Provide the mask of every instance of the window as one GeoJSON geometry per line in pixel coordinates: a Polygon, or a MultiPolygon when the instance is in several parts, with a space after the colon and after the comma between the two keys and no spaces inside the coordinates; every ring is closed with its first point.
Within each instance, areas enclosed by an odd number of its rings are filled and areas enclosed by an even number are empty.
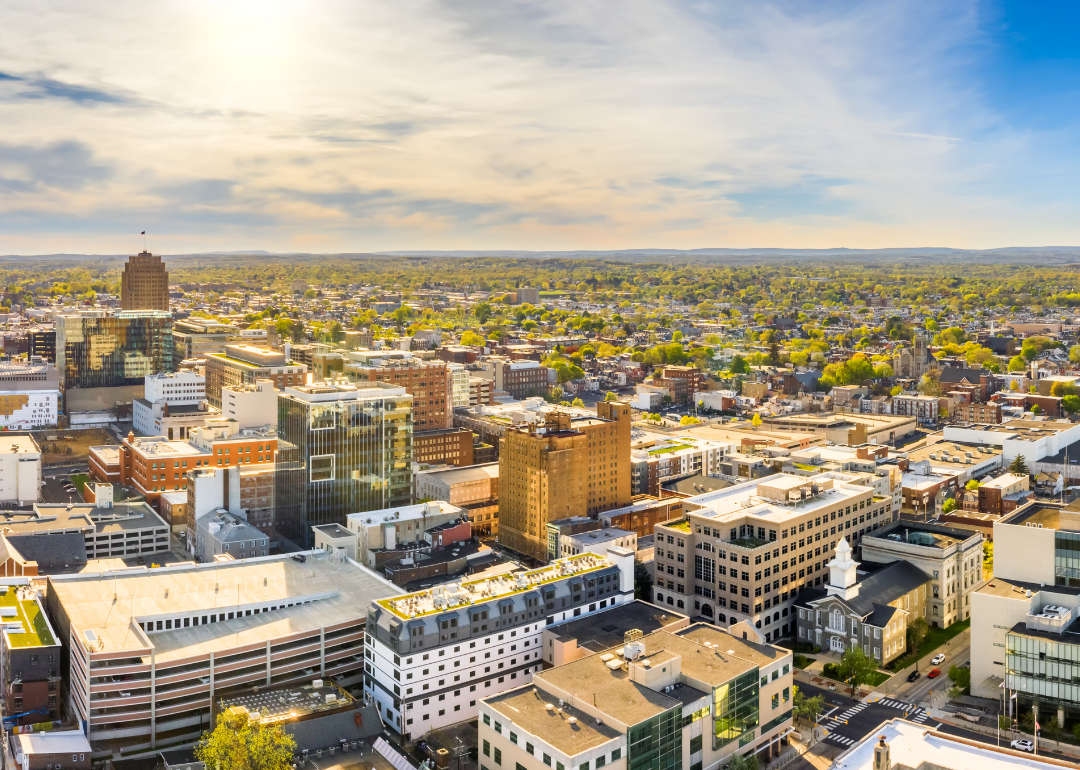
{"type": "Polygon", "coordinates": [[[483,742],[483,752],[484,756],[490,756],[490,745],[489,741],[485,740],[483,742]]]}
{"type": "Polygon", "coordinates": [[[495,747],[494,752],[494,760],[497,765],[502,765],[502,754],[501,749],[495,747]]]}
{"type": "Polygon", "coordinates": [[[621,749],[617,748],[613,750],[611,760],[614,762],[621,758],[621,749]]]}

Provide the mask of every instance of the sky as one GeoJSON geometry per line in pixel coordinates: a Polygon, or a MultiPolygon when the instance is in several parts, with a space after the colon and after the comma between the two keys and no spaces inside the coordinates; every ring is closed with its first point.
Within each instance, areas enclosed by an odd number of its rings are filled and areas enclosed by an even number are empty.
{"type": "Polygon", "coordinates": [[[163,254],[254,249],[315,253],[421,249],[822,248],[1080,246],[1080,41],[1080,3],[965,0],[691,2],[672,0],[183,0],[84,2],[5,0],[0,12],[0,254],[133,253],[143,246],[163,254]]]}

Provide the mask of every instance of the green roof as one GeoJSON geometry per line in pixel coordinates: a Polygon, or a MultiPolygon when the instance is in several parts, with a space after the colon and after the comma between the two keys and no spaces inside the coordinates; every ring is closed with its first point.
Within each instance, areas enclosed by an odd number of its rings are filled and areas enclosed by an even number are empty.
{"type": "Polygon", "coordinates": [[[651,450],[648,451],[649,455],[658,455],[677,451],[688,448],[692,448],[694,445],[687,443],[683,443],[681,444],[673,445],[651,450]]]}
{"type": "Polygon", "coordinates": [[[42,646],[51,646],[57,644],[50,630],[48,622],[41,610],[41,605],[35,600],[19,600],[17,588],[13,586],[0,586],[0,608],[16,608],[16,616],[2,618],[3,622],[20,622],[28,631],[24,633],[5,632],[11,648],[22,648],[42,646]]]}

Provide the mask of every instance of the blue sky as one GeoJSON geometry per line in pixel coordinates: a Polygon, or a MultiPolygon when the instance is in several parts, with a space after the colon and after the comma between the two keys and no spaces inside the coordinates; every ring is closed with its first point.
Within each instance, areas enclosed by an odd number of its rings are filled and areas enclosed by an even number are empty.
{"type": "Polygon", "coordinates": [[[576,249],[742,247],[837,247],[1080,245],[1077,179],[1080,137],[1080,3],[811,1],[699,2],[668,0],[507,0],[493,4],[445,0],[176,0],[98,3],[11,0],[0,5],[0,125],[0,253],[120,253],[138,248],[145,228],[155,252],[255,249],[326,252],[420,249],[576,249]]]}

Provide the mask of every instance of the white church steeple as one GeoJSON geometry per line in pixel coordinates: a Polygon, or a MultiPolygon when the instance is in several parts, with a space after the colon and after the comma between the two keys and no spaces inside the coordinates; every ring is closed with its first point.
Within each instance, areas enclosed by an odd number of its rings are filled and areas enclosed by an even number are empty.
{"type": "Polygon", "coordinates": [[[840,597],[847,600],[857,596],[859,592],[856,571],[858,564],[852,560],[852,551],[845,538],[842,538],[836,547],[836,553],[834,559],[828,563],[830,574],[827,595],[840,597]]]}

